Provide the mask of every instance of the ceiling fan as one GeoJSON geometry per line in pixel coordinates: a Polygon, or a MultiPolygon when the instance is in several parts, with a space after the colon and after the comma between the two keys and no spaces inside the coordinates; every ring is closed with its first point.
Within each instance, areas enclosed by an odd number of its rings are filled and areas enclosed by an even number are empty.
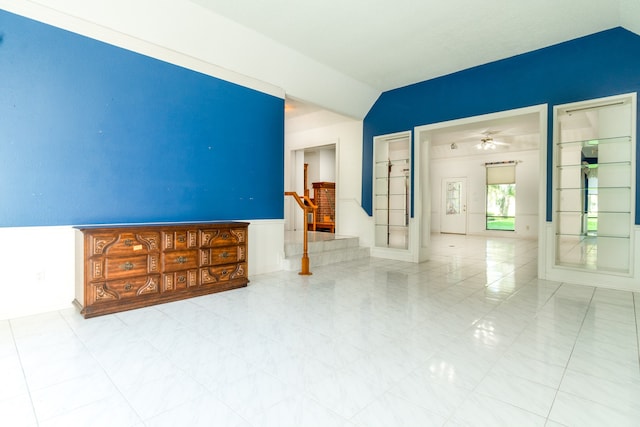
{"type": "Polygon", "coordinates": [[[476,144],[475,147],[480,150],[487,151],[491,150],[495,150],[497,146],[502,145],[507,146],[510,144],[503,142],[494,140],[492,135],[499,133],[496,131],[492,132],[486,131],[488,132],[483,133],[483,137],[480,139],[480,143],[476,144]]]}

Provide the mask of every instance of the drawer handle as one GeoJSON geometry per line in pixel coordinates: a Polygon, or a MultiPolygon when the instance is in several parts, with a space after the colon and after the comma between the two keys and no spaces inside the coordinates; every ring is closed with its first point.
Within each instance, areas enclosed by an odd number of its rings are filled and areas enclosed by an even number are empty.
{"type": "Polygon", "coordinates": [[[122,269],[126,271],[132,270],[134,268],[134,264],[130,262],[126,262],[120,266],[121,268],[122,269]]]}
{"type": "Polygon", "coordinates": [[[177,242],[184,243],[186,240],[185,236],[181,235],[180,235],[177,240],[179,241],[177,242]]]}
{"type": "Polygon", "coordinates": [[[222,252],[219,256],[220,257],[225,258],[225,259],[229,257],[229,253],[225,251],[226,252],[222,252]]]}
{"type": "Polygon", "coordinates": [[[128,239],[124,240],[124,245],[127,246],[131,246],[133,245],[133,241],[131,239],[128,239]]]}
{"type": "Polygon", "coordinates": [[[182,264],[186,263],[188,260],[188,258],[183,256],[179,256],[181,257],[178,257],[176,261],[178,262],[176,263],[182,264]]]}
{"type": "Polygon", "coordinates": [[[227,270],[223,270],[221,273],[223,274],[221,275],[227,275],[228,273],[228,271],[227,270]]]}
{"type": "Polygon", "coordinates": [[[125,292],[126,291],[130,291],[132,288],[132,284],[130,283],[126,283],[124,287],[125,292]]]}
{"type": "Polygon", "coordinates": [[[186,280],[186,276],[182,275],[178,277],[178,282],[180,283],[184,283],[186,280]]]}
{"type": "Polygon", "coordinates": [[[220,236],[224,239],[225,239],[229,238],[229,234],[228,233],[224,233],[220,236]]]}

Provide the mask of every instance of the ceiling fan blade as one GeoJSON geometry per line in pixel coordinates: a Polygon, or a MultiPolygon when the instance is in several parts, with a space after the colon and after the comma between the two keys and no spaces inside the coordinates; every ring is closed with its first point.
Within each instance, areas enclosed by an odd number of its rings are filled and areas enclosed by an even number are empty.
{"type": "Polygon", "coordinates": [[[485,138],[491,138],[495,135],[497,135],[501,133],[501,131],[488,128],[488,129],[485,130],[479,133],[479,135],[485,138]]]}

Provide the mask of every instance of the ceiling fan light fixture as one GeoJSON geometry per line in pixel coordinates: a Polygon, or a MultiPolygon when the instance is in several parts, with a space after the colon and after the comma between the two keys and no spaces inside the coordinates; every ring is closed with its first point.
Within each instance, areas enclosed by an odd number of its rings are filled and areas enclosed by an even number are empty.
{"type": "Polygon", "coordinates": [[[491,137],[486,137],[488,138],[483,138],[482,137],[481,142],[478,146],[479,149],[484,150],[494,150],[496,147],[496,145],[491,137]]]}

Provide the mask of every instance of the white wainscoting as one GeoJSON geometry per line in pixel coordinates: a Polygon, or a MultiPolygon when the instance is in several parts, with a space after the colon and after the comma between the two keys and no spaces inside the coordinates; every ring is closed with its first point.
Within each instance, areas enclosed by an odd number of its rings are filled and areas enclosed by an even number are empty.
{"type": "MultiPolygon", "coordinates": [[[[71,307],[71,303],[75,296],[76,270],[76,230],[70,226],[0,228],[0,319],[14,318],[71,307]]],[[[281,266],[284,255],[284,220],[249,220],[249,280],[252,275],[281,270],[281,266]]]]}
{"type": "Polygon", "coordinates": [[[50,227],[0,228],[0,296],[0,319],[17,317],[70,307],[74,297],[75,271],[75,248],[74,229],[66,226],[54,226],[50,227]]]}

